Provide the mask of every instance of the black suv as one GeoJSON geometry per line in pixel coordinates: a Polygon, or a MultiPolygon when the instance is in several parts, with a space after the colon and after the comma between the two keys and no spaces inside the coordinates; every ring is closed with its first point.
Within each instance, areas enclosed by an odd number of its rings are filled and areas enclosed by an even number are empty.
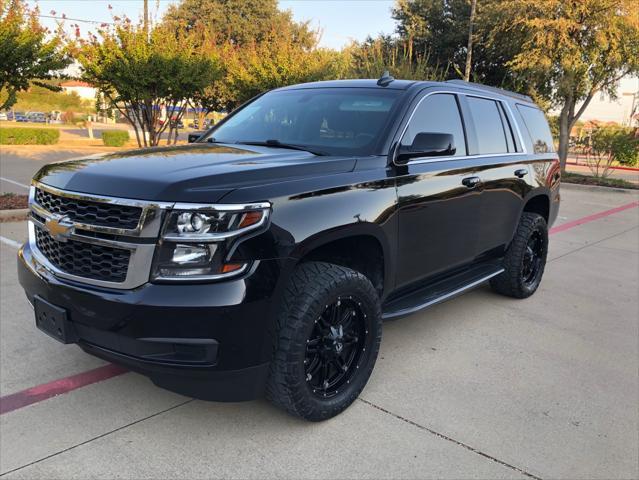
{"type": "Polygon", "coordinates": [[[37,327],[63,343],[76,343],[87,352],[149,376],[159,386],[198,398],[225,401],[249,400],[264,395],[288,411],[310,420],[323,420],[342,412],[362,391],[374,367],[381,339],[383,320],[401,318],[488,281],[497,292],[521,299],[534,293],[542,279],[548,246],[548,226],[556,219],[559,203],[559,165],[545,116],[526,96],[463,82],[413,82],[383,77],[379,80],[344,80],[297,85],[267,92],[241,107],[190,145],[132,151],[48,165],[35,176],[30,195],[29,241],[19,252],[19,279],[35,309],[37,327]]]}

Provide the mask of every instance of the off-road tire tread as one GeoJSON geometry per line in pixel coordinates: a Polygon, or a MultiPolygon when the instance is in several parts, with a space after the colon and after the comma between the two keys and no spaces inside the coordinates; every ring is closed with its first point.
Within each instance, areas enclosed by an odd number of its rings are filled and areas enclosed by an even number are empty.
{"type": "MultiPolygon", "coordinates": [[[[266,397],[277,406],[282,408],[291,414],[313,421],[320,421],[338,414],[354,401],[364,387],[366,381],[344,401],[342,406],[331,408],[330,411],[316,412],[305,400],[307,389],[303,379],[296,378],[291,371],[291,366],[298,362],[303,362],[305,347],[296,342],[294,334],[305,328],[305,323],[310,320],[304,317],[308,311],[322,311],[321,299],[329,289],[340,283],[357,282],[362,294],[374,303],[374,310],[379,320],[378,334],[373,345],[375,359],[381,339],[381,306],[377,292],[367,277],[360,273],[345,267],[323,262],[307,262],[299,265],[295,270],[284,294],[279,314],[277,318],[274,352],[266,388],[266,397]]],[[[367,365],[369,371],[361,371],[359,375],[364,375],[367,380],[373,368],[374,360],[367,365]]]]}
{"type": "MultiPolygon", "coordinates": [[[[500,294],[520,299],[526,298],[532,295],[536,290],[539,284],[538,282],[533,290],[525,288],[521,278],[521,268],[524,252],[526,248],[529,237],[535,229],[541,226],[546,233],[546,246],[547,244],[547,225],[545,220],[541,215],[530,212],[524,212],[521,218],[515,235],[506,253],[503,263],[505,271],[501,274],[491,279],[490,284],[493,290],[500,294]]],[[[545,258],[538,275],[542,277],[545,267],[545,258]]]]}

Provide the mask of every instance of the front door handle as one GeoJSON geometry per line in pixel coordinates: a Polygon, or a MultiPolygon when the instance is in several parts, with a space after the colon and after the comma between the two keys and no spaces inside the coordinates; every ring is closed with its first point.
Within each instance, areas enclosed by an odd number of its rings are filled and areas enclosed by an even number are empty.
{"type": "Polygon", "coordinates": [[[519,178],[522,178],[529,173],[527,169],[519,169],[514,172],[514,175],[519,178]]]}
{"type": "Polygon", "coordinates": [[[481,182],[480,178],[476,176],[472,176],[474,177],[468,177],[463,179],[462,182],[463,185],[469,188],[474,188],[478,186],[481,182]]]}

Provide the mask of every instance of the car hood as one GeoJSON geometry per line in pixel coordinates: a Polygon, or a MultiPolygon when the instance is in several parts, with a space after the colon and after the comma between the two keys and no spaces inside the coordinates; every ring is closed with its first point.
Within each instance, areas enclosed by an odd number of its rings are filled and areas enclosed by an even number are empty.
{"type": "Polygon", "coordinates": [[[357,162],[351,157],[317,156],[307,152],[276,148],[214,144],[194,144],[182,146],[137,150],[91,157],[49,164],[40,170],[33,179],[50,186],[76,192],[153,201],[216,202],[229,192],[237,188],[279,182],[302,177],[320,176],[351,171],[357,162]]]}

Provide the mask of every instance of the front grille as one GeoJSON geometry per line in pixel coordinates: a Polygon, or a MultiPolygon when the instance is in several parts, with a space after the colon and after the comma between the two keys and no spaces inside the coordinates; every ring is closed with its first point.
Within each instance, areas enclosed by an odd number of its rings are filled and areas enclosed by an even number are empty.
{"type": "Polygon", "coordinates": [[[72,221],[91,225],[123,229],[135,229],[138,225],[142,212],[142,208],[138,207],[116,204],[92,202],[69,197],[60,196],[41,189],[37,188],[35,192],[35,199],[36,203],[49,212],[55,214],[66,216],[72,221]]]}
{"type": "Polygon", "coordinates": [[[36,247],[54,266],[69,274],[102,281],[117,282],[125,282],[130,255],[130,251],[122,249],[109,247],[70,240],[66,242],[58,242],[44,230],[36,225],[35,230],[36,247]]]}

